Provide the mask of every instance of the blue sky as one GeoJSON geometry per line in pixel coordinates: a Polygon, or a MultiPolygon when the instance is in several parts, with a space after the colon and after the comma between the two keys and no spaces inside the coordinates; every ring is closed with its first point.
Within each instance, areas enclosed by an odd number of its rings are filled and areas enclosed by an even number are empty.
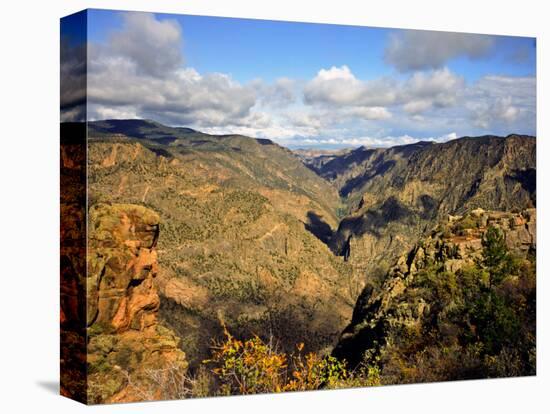
{"type": "Polygon", "coordinates": [[[151,118],[167,124],[188,126],[212,133],[237,133],[268,138],[291,147],[387,146],[427,139],[442,141],[465,135],[524,133],[535,135],[536,49],[535,39],[506,36],[475,35],[349,26],[176,15],[91,10],[88,14],[88,103],[90,119],[138,117],[151,118]]]}

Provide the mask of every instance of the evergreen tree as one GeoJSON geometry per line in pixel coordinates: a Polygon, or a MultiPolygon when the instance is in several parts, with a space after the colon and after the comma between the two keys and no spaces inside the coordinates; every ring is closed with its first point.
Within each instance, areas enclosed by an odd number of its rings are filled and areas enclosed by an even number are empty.
{"type": "Polygon", "coordinates": [[[511,263],[511,257],[508,251],[503,234],[498,228],[490,226],[482,240],[483,251],[482,252],[482,264],[488,271],[490,275],[489,283],[491,288],[492,287],[499,284],[510,271],[511,263]]]}

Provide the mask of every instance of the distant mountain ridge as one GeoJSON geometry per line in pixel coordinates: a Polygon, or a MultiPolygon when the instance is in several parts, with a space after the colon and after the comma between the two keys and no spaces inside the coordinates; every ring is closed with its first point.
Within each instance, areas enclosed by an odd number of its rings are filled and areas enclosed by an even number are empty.
{"type": "Polygon", "coordinates": [[[338,191],[341,201],[330,195],[331,202],[326,203],[327,195],[334,191],[317,180],[300,170],[301,177],[293,180],[293,184],[279,182],[275,168],[271,173],[260,172],[256,178],[269,185],[281,185],[311,197],[322,205],[327,227],[313,219],[319,226],[315,234],[336,253],[361,263],[359,271],[374,270],[374,263],[386,266],[428,228],[448,214],[458,214],[477,207],[505,211],[517,208],[536,207],[536,137],[513,134],[506,137],[488,136],[460,138],[443,143],[424,141],[387,148],[371,148],[361,147],[351,150],[289,150],[269,140],[252,138],[239,135],[210,135],[188,128],[168,127],[151,120],[106,120],[88,122],[88,135],[94,139],[109,136],[126,136],[144,141],[145,146],[158,154],[167,155],[167,147],[203,151],[240,152],[241,159],[250,160],[251,148],[273,147],[269,158],[300,161],[338,191]],[[359,242],[364,245],[351,248],[359,242]]]}
{"type": "Polygon", "coordinates": [[[385,173],[394,167],[399,158],[408,161],[414,161],[413,157],[423,153],[428,153],[432,151],[438,151],[431,148],[443,148],[467,141],[475,141],[479,143],[488,142],[494,143],[495,140],[507,140],[517,138],[536,141],[534,136],[511,134],[506,137],[501,137],[489,135],[476,137],[462,137],[442,143],[438,143],[431,141],[420,141],[410,144],[399,145],[386,148],[368,148],[363,146],[350,150],[331,151],[326,154],[313,151],[301,150],[296,151],[297,155],[313,170],[336,186],[343,197],[351,197],[354,193],[360,194],[363,186],[370,179],[385,173]]]}
{"type": "Polygon", "coordinates": [[[311,162],[310,167],[336,187],[348,208],[348,213],[340,222],[339,227],[331,239],[331,247],[338,254],[347,256],[357,266],[356,271],[361,274],[375,271],[377,267],[386,268],[402,252],[411,247],[412,243],[439,220],[450,214],[461,214],[476,208],[505,211],[536,207],[536,137],[512,134],[506,137],[487,136],[477,137],[465,137],[442,143],[422,142],[383,149],[369,149],[362,147],[334,158],[317,167],[311,162]]]}
{"type": "MultiPolygon", "coordinates": [[[[191,128],[183,127],[171,127],[152,120],[142,119],[110,119],[108,120],[91,121],[87,123],[89,133],[95,137],[119,135],[124,135],[132,138],[148,140],[168,145],[182,139],[194,142],[198,142],[202,139],[212,141],[239,136],[234,134],[217,135],[213,135],[201,132],[191,128]]],[[[262,144],[274,144],[271,140],[251,138],[262,144]]]]}

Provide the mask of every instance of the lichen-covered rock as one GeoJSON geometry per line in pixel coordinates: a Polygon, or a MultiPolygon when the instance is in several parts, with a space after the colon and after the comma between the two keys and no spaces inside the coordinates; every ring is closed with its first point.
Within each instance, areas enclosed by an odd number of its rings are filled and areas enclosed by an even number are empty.
{"type": "Polygon", "coordinates": [[[166,397],[158,387],[158,381],[153,381],[150,372],[167,368],[185,371],[187,364],[184,353],[179,349],[179,339],[168,329],[159,324],[157,318],[160,301],[154,281],[158,270],[157,254],[155,248],[159,233],[159,216],[143,206],[124,204],[98,204],[90,208],[89,215],[88,268],[88,352],[89,382],[89,402],[94,403],[104,402],[137,401],[145,399],[166,397]]]}

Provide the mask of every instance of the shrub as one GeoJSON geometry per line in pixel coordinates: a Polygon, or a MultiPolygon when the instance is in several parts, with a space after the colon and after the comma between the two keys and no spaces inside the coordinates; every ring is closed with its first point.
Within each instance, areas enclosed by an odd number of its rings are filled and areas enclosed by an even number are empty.
{"type": "Polygon", "coordinates": [[[338,388],[349,376],[344,363],[331,356],[321,357],[318,354],[310,352],[304,357],[300,354],[304,344],[298,344],[298,354],[292,356],[292,364],[293,366],[292,377],[284,387],[284,391],[296,391],[315,390],[323,387],[330,388],[338,388]]]}
{"type": "Polygon", "coordinates": [[[235,338],[224,328],[226,338],[224,342],[214,344],[212,358],[203,362],[214,365],[212,372],[218,379],[221,385],[220,392],[225,395],[238,394],[249,394],[267,392],[282,392],[284,385],[284,373],[287,366],[286,355],[274,351],[269,347],[257,336],[243,342],[235,338]]]}
{"type": "Polygon", "coordinates": [[[477,227],[478,227],[478,220],[474,217],[470,215],[468,215],[458,222],[455,227],[456,231],[462,231],[462,232],[467,229],[473,229],[477,227]]]}
{"type": "Polygon", "coordinates": [[[297,344],[295,353],[289,354],[278,352],[272,341],[266,343],[257,336],[244,341],[235,338],[224,328],[225,340],[214,344],[212,358],[203,362],[214,367],[211,371],[220,384],[219,393],[225,395],[314,390],[322,388],[336,388],[367,385],[377,385],[375,370],[367,372],[368,377],[361,380],[359,376],[347,371],[345,363],[331,356],[324,357],[312,352],[303,355],[304,343],[297,344]]]}
{"type": "MultiPolygon", "coordinates": [[[[343,388],[381,385],[380,371],[377,365],[362,364],[354,371],[347,371],[345,362],[330,356],[322,356],[313,352],[303,353],[305,345],[301,343],[296,346],[295,352],[289,354],[278,351],[274,341],[265,342],[257,336],[244,340],[240,340],[231,335],[224,325],[225,339],[214,343],[211,358],[204,361],[193,374],[180,365],[172,365],[159,369],[148,369],[132,372],[126,368],[118,366],[106,368],[116,374],[118,390],[126,385],[144,400],[159,399],[178,399],[224,395],[268,393],[314,390],[325,388],[343,388]]],[[[95,381],[98,385],[94,390],[95,402],[104,401],[104,386],[112,387],[115,383],[99,385],[101,381],[95,381]]],[[[99,363],[94,372],[104,372],[99,363]]]]}

